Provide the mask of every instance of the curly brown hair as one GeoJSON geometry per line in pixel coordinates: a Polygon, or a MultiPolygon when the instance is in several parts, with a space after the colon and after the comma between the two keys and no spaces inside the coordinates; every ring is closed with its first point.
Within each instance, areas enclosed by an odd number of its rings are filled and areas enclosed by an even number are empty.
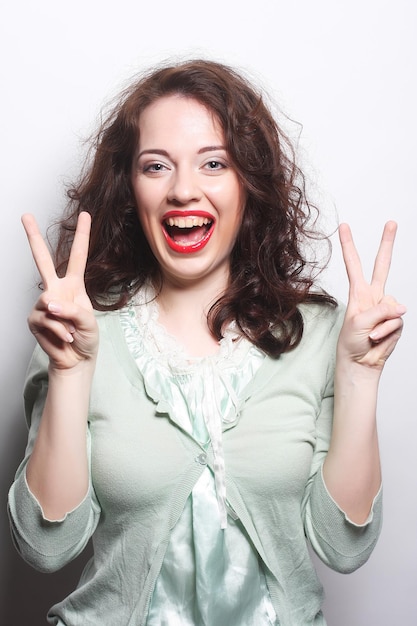
{"type": "Polygon", "coordinates": [[[224,132],[226,148],[246,194],[243,220],[231,256],[231,269],[228,289],[211,308],[208,317],[209,329],[220,340],[224,327],[234,319],[240,330],[251,342],[270,355],[277,356],[297,345],[302,337],[304,323],[298,306],[305,301],[335,306],[335,300],[322,290],[315,289],[315,264],[306,259],[305,246],[310,240],[325,239],[313,228],[316,209],[306,199],[304,176],[295,163],[293,148],[266,105],[261,94],[244,77],[228,66],[208,60],[193,60],[151,70],[133,83],[122,95],[94,137],[92,154],[77,185],[68,190],[69,203],[66,216],[60,223],[56,254],[58,270],[61,276],[65,271],[79,211],[88,211],[92,217],[91,243],[85,278],[87,291],[95,308],[102,310],[115,310],[125,306],[134,293],[150,278],[157,286],[161,280],[158,264],[147,242],[139,221],[131,184],[132,159],[139,140],[138,120],[145,108],[161,97],[177,94],[194,99],[214,112],[224,132]]]}

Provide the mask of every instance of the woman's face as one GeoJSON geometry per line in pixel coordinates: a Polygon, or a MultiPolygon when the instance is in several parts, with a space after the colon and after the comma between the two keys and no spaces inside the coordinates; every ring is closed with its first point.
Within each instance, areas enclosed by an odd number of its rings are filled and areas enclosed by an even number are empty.
{"type": "Polygon", "coordinates": [[[152,250],[160,266],[164,279],[183,284],[210,278],[226,285],[229,276],[230,256],[242,219],[244,200],[244,192],[225,148],[224,133],[215,116],[196,100],[176,95],[161,98],[146,108],[139,118],[139,142],[134,157],[132,171],[132,183],[140,222],[152,250]]]}

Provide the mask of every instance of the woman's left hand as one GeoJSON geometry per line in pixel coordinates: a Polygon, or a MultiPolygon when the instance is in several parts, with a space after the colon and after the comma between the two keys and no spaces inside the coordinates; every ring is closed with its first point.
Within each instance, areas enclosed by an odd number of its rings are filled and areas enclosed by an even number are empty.
{"type": "Polygon", "coordinates": [[[400,304],[391,296],[385,295],[385,287],[391,262],[393,248],[397,227],[395,222],[390,221],[385,225],[379,249],[376,257],[371,283],[367,282],[364,277],[359,256],[353,241],[350,228],[347,224],[341,224],[339,228],[339,234],[344,261],[349,281],[349,296],[345,318],[340,334],[338,348],[338,357],[346,358],[350,361],[375,370],[381,371],[387,359],[394,349],[401,335],[403,323],[402,316],[406,311],[406,307],[400,304]]]}

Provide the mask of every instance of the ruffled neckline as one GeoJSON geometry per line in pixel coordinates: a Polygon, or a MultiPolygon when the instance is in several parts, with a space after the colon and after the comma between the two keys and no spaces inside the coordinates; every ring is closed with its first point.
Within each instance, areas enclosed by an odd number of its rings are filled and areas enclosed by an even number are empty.
{"type": "Polygon", "coordinates": [[[234,426],[238,419],[239,394],[255,373],[263,361],[265,355],[245,338],[239,335],[233,323],[228,327],[219,343],[219,352],[203,357],[189,357],[177,339],[169,333],[159,321],[159,310],[154,290],[148,286],[141,289],[127,308],[120,312],[127,344],[145,380],[168,404],[170,418],[179,426],[192,434],[201,445],[211,445],[213,456],[213,471],[220,517],[221,528],[227,528],[227,503],[225,465],[223,447],[223,430],[234,426]]]}
{"type": "Polygon", "coordinates": [[[245,338],[237,332],[236,325],[233,321],[224,332],[224,336],[219,342],[219,350],[215,354],[199,357],[190,357],[175,337],[169,333],[159,321],[159,309],[153,288],[148,285],[139,291],[132,301],[138,323],[141,339],[146,345],[148,352],[161,364],[169,368],[172,373],[191,373],[201,368],[203,364],[210,364],[221,369],[239,366],[251,349],[259,353],[256,347],[245,338]]]}

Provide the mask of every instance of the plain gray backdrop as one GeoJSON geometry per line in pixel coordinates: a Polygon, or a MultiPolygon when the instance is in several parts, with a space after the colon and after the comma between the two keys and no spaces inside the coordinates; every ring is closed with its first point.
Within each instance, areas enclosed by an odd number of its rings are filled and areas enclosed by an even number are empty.
{"type": "MultiPolygon", "coordinates": [[[[0,474],[1,498],[0,523],[0,623],[5,626],[43,626],[47,608],[74,588],[85,556],[55,575],[40,575],[21,562],[10,541],[6,511],[6,494],[24,450],[26,436],[21,397],[24,374],[34,342],[26,326],[26,317],[37,295],[35,271],[19,217],[24,212],[34,212],[43,230],[63,209],[63,185],[78,173],[83,153],[82,141],[94,129],[100,109],[136,72],[164,59],[202,56],[222,61],[247,71],[291,119],[284,121],[288,132],[295,141],[315,199],[322,209],[326,228],[334,230],[337,220],[350,222],[366,273],[369,277],[384,222],[393,218],[400,224],[388,290],[409,307],[402,341],[384,371],[379,402],[379,426],[385,488],[385,508],[383,534],[368,564],[356,573],[344,577],[317,564],[326,592],[325,613],[330,626],[415,626],[417,620],[417,528],[416,319],[416,191],[416,6],[414,0],[354,0],[343,2],[335,0],[265,0],[261,3],[230,0],[219,3],[186,0],[150,2],[127,0],[74,0],[67,2],[19,0],[0,9],[1,87],[1,263],[2,298],[0,332],[1,355],[0,474]]],[[[347,284],[337,240],[333,237],[334,253],[323,284],[338,297],[346,301],[347,284]]]]}

